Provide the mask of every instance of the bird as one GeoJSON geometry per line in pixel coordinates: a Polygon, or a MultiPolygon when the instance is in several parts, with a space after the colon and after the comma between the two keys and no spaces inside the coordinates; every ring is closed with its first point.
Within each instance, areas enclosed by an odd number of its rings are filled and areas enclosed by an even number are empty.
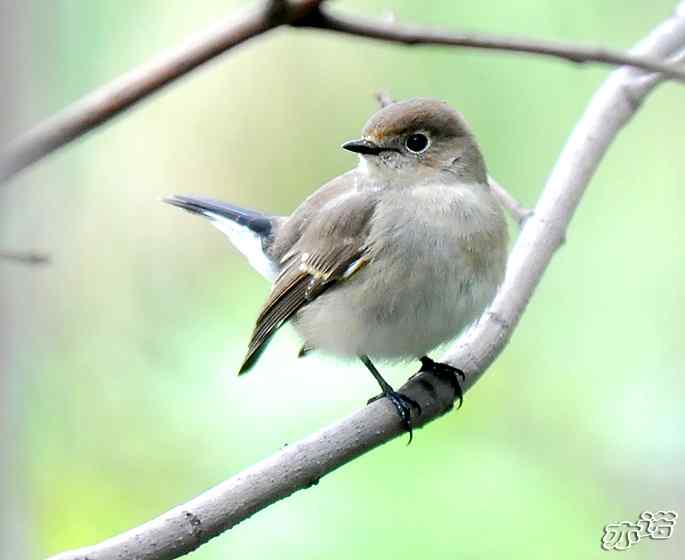
{"type": "Polygon", "coordinates": [[[431,98],[417,97],[383,106],[367,120],[360,139],[345,142],[341,147],[358,155],[358,166],[324,184],[304,200],[289,216],[270,215],[201,196],[173,195],[163,201],[206,218],[225,235],[259,273],[272,283],[272,288],[256,320],[245,357],[238,373],[243,374],[253,367],[278,329],[289,321],[304,340],[300,357],[314,351],[360,360],[375,378],[383,392],[369,401],[384,397],[392,402],[403,427],[412,439],[412,408],[421,414],[421,406],[413,399],[393,389],[376,368],[375,361],[398,362],[420,359],[420,372],[432,372],[450,381],[461,406],[463,371],[428,358],[429,351],[454,338],[479,317],[495,295],[504,275],[508,242],[507,226],[501,207],[489,185],[485,162],[478,144],[463,117],[446,102],[431,98]]]}

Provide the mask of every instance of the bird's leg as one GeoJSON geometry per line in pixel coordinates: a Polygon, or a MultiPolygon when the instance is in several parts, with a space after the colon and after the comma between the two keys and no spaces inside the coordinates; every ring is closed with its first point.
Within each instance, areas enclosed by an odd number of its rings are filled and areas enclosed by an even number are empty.
{"type": "Polygon", "coordinates": [[[460,407],[463,401],[463,393],[459,378],[465,381],[465,375],[463,371],[447,364],[436,362],[426,356],[420,358],[421,363],[421,367],[417,374],[424,372],[431,373],[451,386],[455,394],[455,399],[459,399],[458,408],[460,407]]]}
{"type": "Polygon", "coordinates": [[[408,444],[412,442],[413,436],[411,418],[411,409],[415,408],[420,415],[421,413],[421,406],[413,399],[395,391],[389,383],[384,379],[371,361],[367,355],[361,355],[360,359],[374,377],[382,389],[382,393],[379,395],[370,399],[367,404],[384,397],[391,401],[396,409],[404,428],[409,434],[409,440],[408,444]]]}

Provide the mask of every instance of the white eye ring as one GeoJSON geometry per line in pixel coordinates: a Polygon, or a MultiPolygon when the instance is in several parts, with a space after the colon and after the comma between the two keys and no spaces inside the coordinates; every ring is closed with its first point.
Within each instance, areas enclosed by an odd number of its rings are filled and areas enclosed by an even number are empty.
{"type": "Polygon", "coordinates": [[[405,141],[405,146],[410,153],[419,154],[425,152],[430,146],[430,140],[428,136],[423,133],[418,132],[408,135],[405,141]]]}

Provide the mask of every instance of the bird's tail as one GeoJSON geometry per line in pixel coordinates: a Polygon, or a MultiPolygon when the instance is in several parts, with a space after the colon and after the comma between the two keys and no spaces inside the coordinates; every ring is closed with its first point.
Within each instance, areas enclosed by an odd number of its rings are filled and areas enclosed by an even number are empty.
{"type": "Polygon", "coordinates": [[[209,219],[215,227],[227,235],[235,247],[246,256],[251,265],[266,278],[273,280],[278,273],[278,266],[268,254],[268,248],[273,238],[277,218],[209,198],[173,195],[162,199],[167,203],[195,214],[201,215],[209,219]]]}

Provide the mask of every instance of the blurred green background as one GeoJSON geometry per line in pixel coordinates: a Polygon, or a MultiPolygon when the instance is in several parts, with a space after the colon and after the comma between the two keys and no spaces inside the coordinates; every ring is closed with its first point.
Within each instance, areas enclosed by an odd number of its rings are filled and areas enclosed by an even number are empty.
{"type": "MultiPolygon", "coordinates": [[[[37,269],[0,262],[0,373],[3,534],[0,543],[1,558],[36,558],[99,541],[141,523],[190,498],[280,448],[362,406],[378,390],[364,368],[316,356],[298,361],[296,335],[284,328],[251,376],[235,378],[255,316],[269,287],[211,226],[158,201],[170,193],[203,194],[275,213],[287,213],[321,183],[355,165],[356,158],[338,147],[355,136],[375,106],[372,92],[383,87],[399,98],[425,94],[447,100],[465,114],[478,136],[492,174],[526,204],[533,204],[568,134],[608,69],[501,53],[402,47],[307,30],[281,29],[232,51],[23,174],[0,192],[0,247],[46,251],[52,264],[37,269]]],[[[319,485],[268,508],[191,555],[196,559],[441,558],[599,558],[603,525],[637,518],[642,510],[674,509],[685,515],[684,442],[685,224],[684,91],[681,85],[662,85],[611,148],[569,230],[568,241],[554,260],[505,353],[467,397],[464,407],[420,431],[409,449],[403,437],[324,478],[319,485]]],[[[19,104],[6,113],[4,135],[9,138],[88,92],[230,13],[242,3],[232,1],[28,0],[3,5],[12,23],[13,74],[19,104]]],[[[579,2],[551,1],[339,1],[335,7],[369,15],[395,14],[400,20],[462,29],[501,32],[627,48],[670,13],[672,0],[579,2]]],[[[685,527],[677,525],[671,541],[642,541],[620,558],[683,558],[685,527]]],[[[400,384],[415,367],[385,368],[392,382],[400,384]]]]}

